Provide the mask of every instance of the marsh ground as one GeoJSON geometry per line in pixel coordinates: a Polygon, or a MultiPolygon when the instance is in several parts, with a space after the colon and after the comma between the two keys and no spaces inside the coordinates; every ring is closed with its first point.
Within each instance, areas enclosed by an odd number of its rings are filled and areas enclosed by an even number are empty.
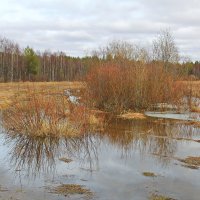
{"type": "Polygon", "coordinates": [[[82,82],[15,82],[11,83],[0,83],[0,109],[1,109],[7,106],[15,95],[19,94],[23,94],[27,92],[28,91],[36,91],[39,93],[43,93],[41,92],[48,94],[46,93],[55,94],[63,94],[64,90],[69,89],[81,89],[85,87],[85,84],[82,82]]]}
{"type": "MultiPolygon", "coordinates": [[[[28,135],[14,135],[6,133],[3,127],[1,127],[0,134],[0,200],[6,200],[10,199],[19,200],[39,200],[74,199],[86,198],[104,200],[114,199],[119,200],[123,199],[148,200],[154,193],[154,197],[166,197],[179,200],[199,200],[200,192],[200,176],[199,165],[195,165],[197,159],[199,162],[200,134],[200,129],[190,124],[179,123],[168,119],[159,120],[152,118],[130,120],[118,118],[112,118],[103,130],[91,132],[86,132],[81,137],[73,138],[59,138],[27,136],[28,135]],[[59,186],[69,186],[80,190],[74,193],[63,192],[59,194],[50,188],[62,188],[59,186]],[[157,175],[152,177],[142,175],[145,172],[153,173],[157,175]],[[69,162],[63,162],[63,158],[71,161],[69,162]],[[90,195],[85,195],[80,192],[84,191],[90,195]],[[182,161],[191,161],[186,163],[182,161]],[[194,167],[187,167],[191,165],[194,167]]],[[[41,91],[62,92],[70,87],[74,89],[79,89],[85,86],[80,83],[35,83],[35,85],[43,88],[41,91]]],[[[0,88],[0,95],[8,99],[13,97],[19,87],[14,84],[2,84],[0,88]]],[[[22,91],[26,91],[27,86],[21,85],[22,91]]],[[[35,87],[32,83],[28,83],[31,87],[35,87]]]]}

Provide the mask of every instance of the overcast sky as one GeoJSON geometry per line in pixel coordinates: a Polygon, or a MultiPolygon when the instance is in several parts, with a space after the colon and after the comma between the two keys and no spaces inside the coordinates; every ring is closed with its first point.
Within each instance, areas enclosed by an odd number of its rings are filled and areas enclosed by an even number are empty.
{"type": "Polygon", "coordinates": [[[128,41],[143,45],[149,45],[161,29],[170,28],[173,34],[179,50],[182,55],[190,56],[193,60],[197,59],[200,60],[200,0],[104,0],[22,0],[3,0],[0,6],[0,35],[4,36],[17,42],[23,47],[28,45],[36,49],[42,50],[47,49],[54,51],[61,50],[70,55],[77,56],[82,56],[94,49],[107,43],[112,40],[117,39],[128,41]]]}

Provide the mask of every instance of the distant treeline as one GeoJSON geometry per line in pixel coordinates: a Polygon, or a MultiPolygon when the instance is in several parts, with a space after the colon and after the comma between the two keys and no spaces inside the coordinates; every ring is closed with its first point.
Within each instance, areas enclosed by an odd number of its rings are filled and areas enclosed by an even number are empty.
{"type": "Polygon", "coordinates": [[[31,80],[40,81],[62,81],[66,80],[69,81],[81,79],[85,74],[87,70],[88,64],[91,60],[91,58],[79,58],[71,57],[64,54],[66,53],[60,52],[52,53],[48,51],[40,52],[34,52],[34,50],[28,47],[24,49],[20,49],[19,45],[5,38],[1,38],[0,41],[0,82],[25,81],[31,80]]]}
{"type": "Polygon", "coordinates": [[[178,52],[173,42],[172,38],[169,38],[169,35],[165,35],[166,38],[160,38],[155,42],[153,44],[153,53],[148,52],[145,48],[141,48],[137,46],[134,46],[126,42],[118,41],[110,43],[107,47],[99,49],[98,51],[93,52],[91,56],[79,57],[71,57],[62,52],[54,52],[54,53],[47,51],[42,52],[33,50],[32,48],[28,47],[24,49],[20,48],[18,44],[6,38],[0,38],[0,82],[25,81],[67,81],[82,80],[86,75],[89,69],[101,63],[104,63],[112,61],[120,63],[123,60],[127,60],[131,63],[138,62],[136,63],[144,62],[148,63],[163,62],[166,66],[170,66],[176,69],[176,72],[187,78],[188,76],[193,75],[194,78],[200,78],[200,61],[192,62],[188,61],[182,63],[178,61],[178,52]],[[158,40],[163,40],[167,39],[170,46],[170,48],[164,50],[158,45],[163,42],[158,40]]]}

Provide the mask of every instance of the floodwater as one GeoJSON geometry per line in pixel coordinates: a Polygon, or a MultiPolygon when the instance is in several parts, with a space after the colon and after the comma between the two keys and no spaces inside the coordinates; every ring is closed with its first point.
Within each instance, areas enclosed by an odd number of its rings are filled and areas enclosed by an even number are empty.
{"type": "Polygon", "coordinates": [[[180,113],[174,112],[174,113],[170,111],[171,112],[145,112],[145,115],[151,117],[161,118],[170,119],[182,120],[191,121],[200,121],[200,115],[199,113],[191,112],[180,113]]]}
{"type": "Polygon", "coordinates": [[[51,200],[74,199],[82,199],[87,198],[83,195],[69,195],[67,196],[50,193],[49,188],[55,187],[64,184],[77,184],[82,185],[93,192],[91,199],[106,200],[133,200],[148,200],[153,193],[170,197],[179,200],[200,200],[200,170],[186,167],[179,160],[189,156],[200,157],[200,129],[182,123],[178,123],[167,119],[163,120],[149,118],[146,120],[127,120],[115,119],[111,120],[104,131],[90,133],[86,133],[80,138],[59,138],[39,137],[41,138],[20,135],[14,136],[7,134],[2,127],[0,137],[0,200],[51,200]],[[148,177],[143,175],[143,172],[152,172],[156,174],[156,177],[148,177]],[[72,162],[63,162],[60,158],[72,159],[72,162]]]}

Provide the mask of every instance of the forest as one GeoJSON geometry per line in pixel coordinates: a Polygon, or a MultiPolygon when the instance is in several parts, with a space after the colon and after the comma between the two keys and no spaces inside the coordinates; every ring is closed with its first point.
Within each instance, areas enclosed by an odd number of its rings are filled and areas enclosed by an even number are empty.
{"type": "Polygon", "coordinates": [[[4,37],[0,37],[0,82],[35,81],[68,81],[83,80],[90,70],[92,68],[107,63],[117,63],[121,66],[125,64],[132,65],[148,64],[162,63],[169,68],[173,68],[182,78],[187,80],[189,77],[195,80],[200,78],[200,61],[192,61],[189,59],[181,59],[176,44],[172,35],[168,30],[166,30],[161,32],[153,42],[150,48],[143,47],[124,41],[112,41],[103,47],[100,47],[93,51],[89,56],[77,57],[73,57],[61,51],[60,52],[42,51],[35,50],[28,46],[25,48],[21,48],[19,44],[12,40],[4,37]]]}

